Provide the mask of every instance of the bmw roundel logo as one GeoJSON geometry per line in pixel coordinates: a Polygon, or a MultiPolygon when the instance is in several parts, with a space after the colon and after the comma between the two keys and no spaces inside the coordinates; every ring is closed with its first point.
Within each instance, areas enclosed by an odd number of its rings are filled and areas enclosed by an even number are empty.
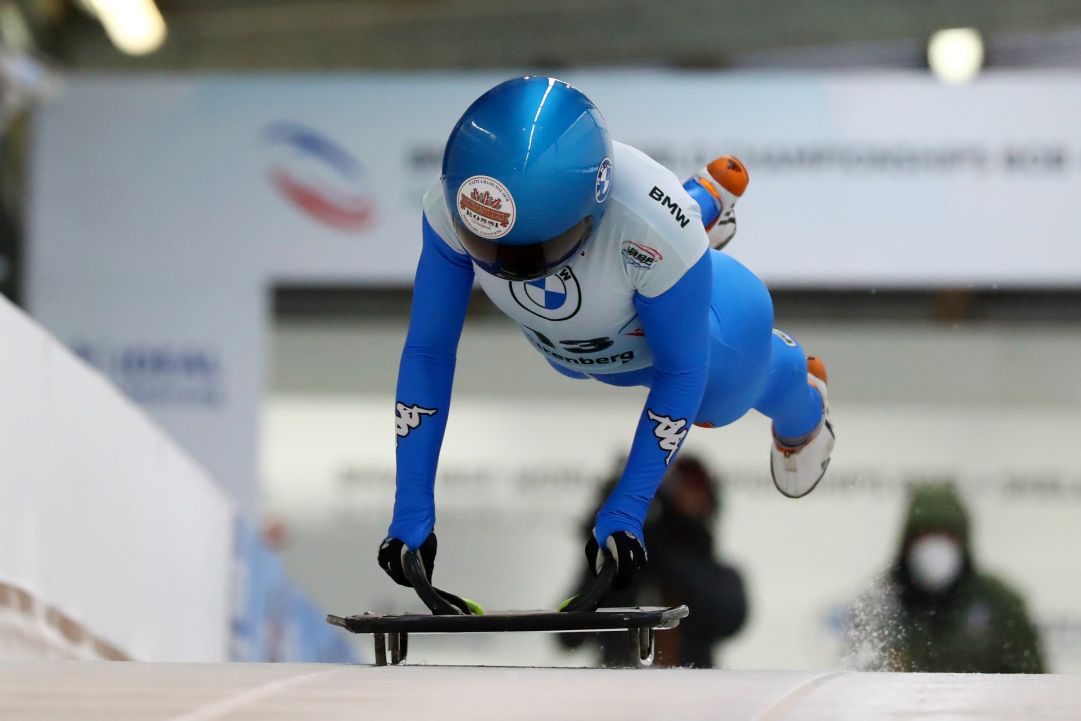
{"type": "Polygon", "coordinates": [[[544,278],[526,282],[508,281],[512,297],[521,307],[534,315],[548,320],[557,321],[567,320],[577,314],[581,306],[581,290],[576,277],[569,266],[563,266],[558,272],[544,278]]]}
{"type": "Polygon", "coordinates": [[[605,157],[598,169],[595,188],[595,198],[598,203],[603,203],[610,192],[612,181],[611,177],[612,173],[612,164],[609,158],[605,157]]]}

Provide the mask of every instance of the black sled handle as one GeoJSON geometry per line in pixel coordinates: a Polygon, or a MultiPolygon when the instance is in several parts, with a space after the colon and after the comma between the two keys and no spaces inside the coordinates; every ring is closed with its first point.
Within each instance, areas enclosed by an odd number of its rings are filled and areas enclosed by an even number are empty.
{"type": "Polygon", "coordinates": [[[592,579],[586,586],[561,609],[562,612],[593,612],[597,609],[611,590],[616,571],[616,565],[613,561],[606,558],[599,574],[592,579]]]}
{"type": "Polygon", "coordinates": [[[419,597],[434,615],[470,615],[469,606],[463,599],[453,594],[434,587],[429,581],[425,572],[423,563],[417,551],[407,550],[402,557],[404,573],[419,597]]]}

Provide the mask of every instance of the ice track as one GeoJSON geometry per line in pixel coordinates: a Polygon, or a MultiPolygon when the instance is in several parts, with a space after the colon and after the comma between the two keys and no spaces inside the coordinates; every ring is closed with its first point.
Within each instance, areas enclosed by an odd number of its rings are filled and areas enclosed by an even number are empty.
{"type": "Polygon", "coordinates": [[[598,720],[643,721],[663,720],[820,721],[918,720],[1075,721],[1081,717],[1081,676],[997,676],[665,670],[618,671],[614,670],[444,667],[386,667],[267,664],[158,664],[91,662],[42,662],[38,663],[0,663],[0,720],[13,721],[76,719],[81,721],[153,719],[159,721],[341,719],[432,721],[598,720]]]}

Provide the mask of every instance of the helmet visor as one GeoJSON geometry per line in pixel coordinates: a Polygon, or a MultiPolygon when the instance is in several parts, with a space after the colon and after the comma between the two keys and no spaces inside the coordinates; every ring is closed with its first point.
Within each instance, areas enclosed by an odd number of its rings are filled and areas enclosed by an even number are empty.
{"type": "Polygon", "coordinates": [[[593,223],[592,216],[587,216],[567,230],[545,241],[523,245],[500,244],[481,237],[466,228],[459,222],[454,222],[458,237],[466,251],[483,270],[498,277],[516,281],[533,280],[549,275],[569,258],[590,235],[593,223]]]}

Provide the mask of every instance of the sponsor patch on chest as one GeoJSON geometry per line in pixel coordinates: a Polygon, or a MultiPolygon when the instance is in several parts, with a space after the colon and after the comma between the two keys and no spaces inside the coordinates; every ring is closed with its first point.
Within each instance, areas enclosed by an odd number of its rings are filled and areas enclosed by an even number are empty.
{"type": "Polygon", "coordinates": [[[663,255],[657,250],[644,244],[634,241],[625,241],[621,247],[621,256],[625,264],[634,268],[647,270],[652,268],[658,262],[663,259],[663,255]]]}
{"type": "Polygon", "coordinates": [[[570,266],[564,266],[554,274],[537,280],[523,282],[517,281],[508,281],[509,290],[512,297],[519,306],[532,314],[547,320],[558,321],[566,320],[576,315],[582,304],[581,288],[570,266]]]}

